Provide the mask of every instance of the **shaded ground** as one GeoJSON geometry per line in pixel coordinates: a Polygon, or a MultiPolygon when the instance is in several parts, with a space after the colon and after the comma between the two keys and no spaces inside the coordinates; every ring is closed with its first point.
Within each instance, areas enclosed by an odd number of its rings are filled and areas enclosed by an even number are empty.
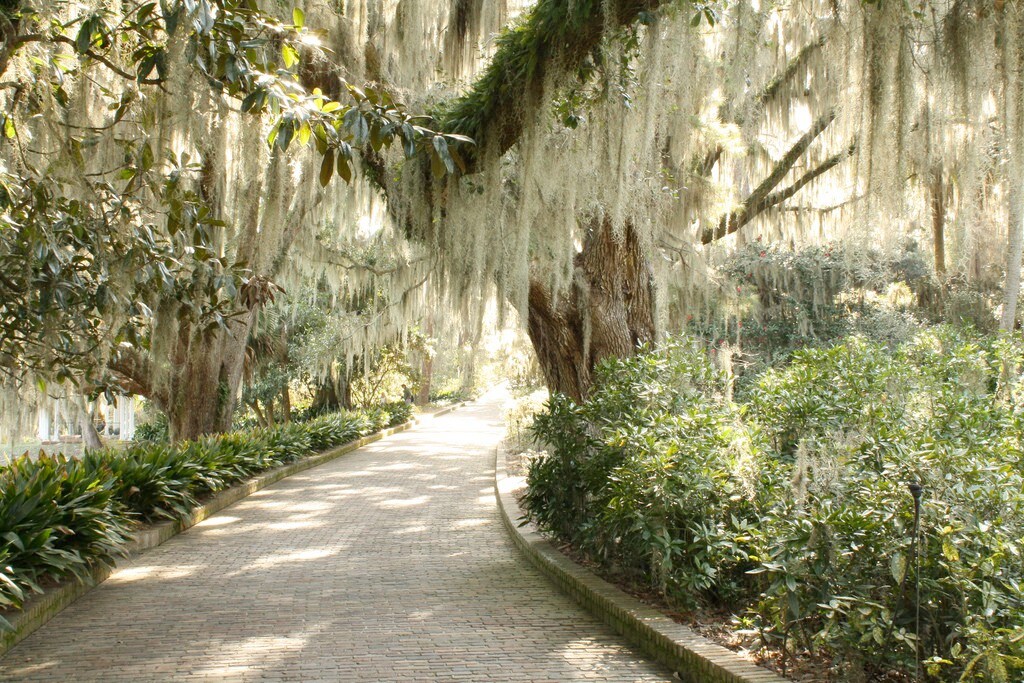
{"type": "Polygon", "coordinates": [[[134,561],[0,659],[0,679],[37,681],[173,681],[183,680],[306,681],[565,681],[569,680],[664,681],[670,676],[623,645],[616,636],[561,594],[521,558],[502,529],[493,494],[493,453],[502,432],[499,414],[501,395],[492,397],[283,481],[248,498],[134,561]]]}

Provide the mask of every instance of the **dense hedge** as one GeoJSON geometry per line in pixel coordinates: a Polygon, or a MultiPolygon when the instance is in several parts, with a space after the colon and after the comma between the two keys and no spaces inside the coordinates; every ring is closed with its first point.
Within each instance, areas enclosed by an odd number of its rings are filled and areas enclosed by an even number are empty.
{"type": "Polygon", "coordinates": [[[0,470],[0,607],[18,609],[29,594],[41,592],[45,582],[87,575],[95,566],[109,566],[125,547],[128,533],[135,523],[182,518],[198,503],[196,498],[228,487],[255,474],[409,420],[412,408],[404,402],[367,410],[329,414],[311,420],[270,429],[208,437],[175,445],[140,443],[123,450],[112,449],[89,452],[81,459],[41,454],[35,460],[26,454],[0,470]]]}
{"type": "Polygon", "coordinates": [[[831,348],[800,351],[786,367],[765,372],[737,404],[728,399],[727,382],[703,349],[683,342],[602,366],[592,397],[582,407],[556,396],[534,426],[550,452],[532,463],[525,502],[534,519],[613,572],[662,592],[671,603],[690,607],[725,606],[767,643],[833,657],[839,680],[863,680],[890,670],[914,671],[917,642],[929,680],[1023,680],[1024,663],[1024,393],[1019,385],[1000,382],[1004,367],[1022,368],[1021,346],[940,329],[924,332],[896,350],[855,338],[831,348]],[[919,542],[915,547],[913,483],[923,485],[919,542]]]}

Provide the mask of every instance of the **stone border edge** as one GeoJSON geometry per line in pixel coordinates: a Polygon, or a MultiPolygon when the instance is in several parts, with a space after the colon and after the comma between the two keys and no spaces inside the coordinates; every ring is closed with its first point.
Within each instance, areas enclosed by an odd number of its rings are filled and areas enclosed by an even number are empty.
{"type": "Polygon", "coordinates": [[[513,542],[534,566],[547,576],[562,590],[648,656],[669,668],[681,680],[690,683],[786,683],[787,679],[742,658],[735,653],[703,637],[688,627],[674,621],[657,610],[646,605],[567,557],[543,537],[532,522],[521,526],[525,516],[512,492],[523,480],[507,476],[503,449],[498,448],[495,462],[495,493],[503,522],[513,542]]]}
{"type": "MultiPolygon", "coordinates": [[[[84,581],[67,580],[26,601],[23,609],[7,617],[14,630],[0,633],[0,657],[67,607],[109,577],[119,566],[158,546],[216,513],[250,495],[287,477],[323,464],[386,437],[412,428],[420,422],[420,418],[413,418],[403,424],[385,429],[334,448],[270,470],[215,494],[204,503],[194,508],[187,517],[180,520],[163,522],[140,529],[133,533],[126,549],[126,557],[117,561],[113,567],[96,567],[84,581]]],[[[467,405],[463,402],[448,406],[428,416],[432,419],[467,405]]]]}

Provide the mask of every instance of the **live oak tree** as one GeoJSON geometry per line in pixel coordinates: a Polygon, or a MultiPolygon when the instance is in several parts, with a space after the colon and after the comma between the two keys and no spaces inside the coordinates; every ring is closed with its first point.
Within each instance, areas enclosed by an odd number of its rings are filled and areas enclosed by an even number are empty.
{"type": "MultiPolygon", "coordinates": [[[[518,5],[480,0],[342,3],[338,9],[310,1],[277,19],[251,2],[183,0],[72,12],[66,7],[44,11],[26,2],[5,6],[0,66],[4,67],[7,194],[4,257],[21,264],[21,281],[5,281],[4,367],[102,385],[107,369],[123,388],[149,396],[167,410],[176,439],[227,428],[237,396],[244,347],[259,310],[285,284],[316,271],[344,289],[347,278],[373,280],[395,296],[382,315],[393,332],[419,317],[426,299],[414,289],[423,282],[471,319],[494,293],[523,317],[550,387],[580,400],[589,390],[592,368],[603,357],[626,355],[664,329],[677,328],[720,292],[713,269],[717,253],[754,236],[792,241],[827,238],[891,242],[909,237],[932,242],[936,273],[968,273],[1005,255],[1005,225],[1019,223],[1019,192],[1010,192],[1019,125],[1006,101],[1020,102],[1020,10],[1016,3],[946,0],[920,4],[821,1],[711,4],[649,0],[539,0],[496,38],[489,60],[477,56],[518,5]],[[401,266],[382,270],[347,253],[335,259],[320,237],[367,227],[388,224],[401,266]],[[399,95],[434,117],[416,120],[395,104],[399,95]],[[437,80],[476,77],[460,94],[437,80]],[[39,302],[24,293],[38,280],[39,302]],[[300,143],[316,152],[285,152],[300,143]],[[371,80],[366,90],[346,85],[371,80]]],[[[371,346],[384,336],[368,330],[352,348],[371,346]]]]}
{"type": "Polygon", "coordinates": [[[305,86],[299,52],[314,52],[320,38],[304,26],[304,13],[298,8],[284,21],[260,10],[254,2],[184,0],[119,6],[21,2],[5,3],[0,20],[4,147],[0,206],[3,210],[2,370],[17,381],[28,371],[43,380],[73,380],[89,392],[114,382],[122,389],[151,398],[168,413],[172,436],[184,439],[229,428],[237,396],[247,338],[260,308],[279,290],[272,280],[281,270],[296,233],[325,199],[317,188],[335,174],[349,180],[362,147],[376,151],[393,143],[410,156],[435,147],[436,135],[394,103],[386,92],[351,87],[336,78],[331,97],[305,86]],[[300,144],[317,149],[316,175],[299,175],[286,152],[300,144]]]}
{"type": "MultiPolygon", "coordinates": [[[[433,182],[422,168],[406,174],[393,195],[411,235],[457,257],[443,260],[449,280],[470,291],[479,285],[482,271],[523,315],[550,387],[579,400],[587,395],[592,367],[604,357],[627,355],[662,329],[679,327],[710,298],[728,294],[716,290],[713,263],[721,249],[751,239],[841,239],[895,245],[906,239],[932,241],[936,273],[966,274],[1002,259],[1006,223],[1020,227],[1014,166],[1019,135],[1008,101],[1020,102],[1021,9],[1017,4],[958,1],[908,4],[859,2],[733,3],[723,7],[625,1],[592,3],[538,2],[521,23],[503,35],[494,58],[467,94],[439,108],[442,130],[458,130],[478,142],[464,157],[465,175],[433,182]]],[[[1021,259],[1011,243],[1005,290],[1011,298],[1021,259]]]]}

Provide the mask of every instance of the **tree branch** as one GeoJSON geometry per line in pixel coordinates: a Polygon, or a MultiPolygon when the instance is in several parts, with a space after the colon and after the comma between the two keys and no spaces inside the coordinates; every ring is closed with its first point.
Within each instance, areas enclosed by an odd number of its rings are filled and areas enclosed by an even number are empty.
{"type": "MultiPolygon", "coordinates": [[[[755,111],[760,110],[780,92],[784,86],[792,80],[806,64],[812,55],[825,45],[828,34],[824,34],[814,41],[806,45],[789,61],[784,69],[780,72],[760,91],[756,94],[751,103],[755,111]]],[[[707,177],[711,172],[725,151],[723,145],[719,144],[706,153],[703,159],[696,159],[692,164],[693,172],[700,177],[707,177]]],[[[738,115],[733,117],[733,122],[743,126],[744,118],[738,115]]],[[[730,114],[726,113],[724,118],[728,119],[730,114]]],[[[740,111],[750,111],[749,107],[740,111]]]]}
{"type": "Polygon", "coordinates": [[[576,71],[591,52],[598,47],[608,31],[633,24],[643,12],[655,11],[668,0],[610,0],[600,3],[572,3],[561,0],[540,0],[518,26],[505,30],[496,40],[498,47],[491,62],[466,94],[451,103],[439,117],[439,130],[467,135],[477,142],[476,148],[461,148],[468,174],[476,170],[481,149],[501,155],[518,142],[532,117],[528,114],[530,106],[540,106],[545,83],[556,82],[576,71]]]}
{"type": "MultiPolygon", "coordinates": [[[[102,64],[119,76],[127,80],[149,85],[160,85],[163,81],[160,79],[144,79],[137,81],[137,77],[122,69],[102,55],[92,50],[86,50],[83,54],[102,64]]],[[[69,37],[64,35],[57,35],[52,37],[53,42],[67,44],[76,47],[76,42],[69,37]]]]}
{"type": "Polygon", "coordinates": [[[766,85],[759,94],[754,102],[759,108],[764,106],[780,92],[785,84],[791,80],[808,61],[815,52],[825,45],[828,36],[824,34],[813,42],[805,45],[787,65],[785,69],[766,85]]]}
{"type": "Polygon", "coordinates": [[[830,157],[798,178],[792,185],[763,197],[755,203],[744,202],[742,207],[722,217],[717,230],[706,229],[701,236],[701,244],[710,244],[734,232],[769,209],[778,205],[797,194],[806,184],[842,163],[844,159],[853,155],[857,148],[857,144],[851,144],[846,150],[830,157]],[[722,225],[728,225],[728,232],[722,232],[722,225]]]}
{"type": "Polygon", "coordinates": [[[803,155],[814,141],[836,118],[835,110],[829,110],[815,121],[808,132],[801,136],[779,161],[771,172],[751,193],[737,209],[722,216],[716,228],[708,227],[702,232],[701,240],[704,245],[735,232],[749,222],[757,215],[770,207],[762,205],[790,171],[799,158],[803,155]]]}
{"type": "Polygon", "coordinates": [[[153,382],[153,370],[151,360],[140,351],[132,346],[121,345],[107,362],[107,367],[116,377],[120,386],[128,393],[145,397],[150,399],[162,406],[166,405],[165,397],[160,393],[156,391],[153,382]]]}

